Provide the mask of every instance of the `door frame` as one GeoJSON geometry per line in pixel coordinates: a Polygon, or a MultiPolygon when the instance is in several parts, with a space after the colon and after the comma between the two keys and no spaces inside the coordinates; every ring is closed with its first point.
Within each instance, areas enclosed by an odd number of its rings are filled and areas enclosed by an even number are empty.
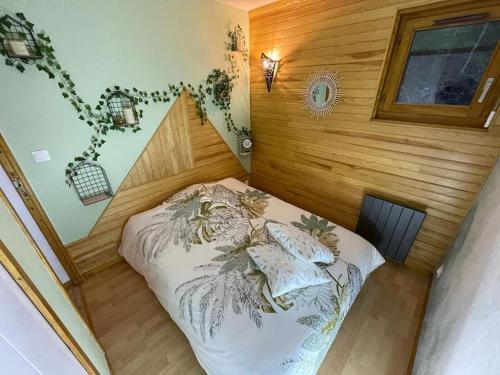
{"type": "MultiPolygon", "coordinates": [[[[31,301],[40,313],[74,355],[78,361],[89,374],[94,375],[99,375],[98,371],[88,357],[81,347],[68,330],[42,295],[29,277],[24,271],[5,244],[0,239],[0,263],[6,270],[31,301]]],[[[54,280],[65,293],[65,291],[54,273],[54,280]]]]}
{"type": "Polygon", "coordinates": [[[0,134],[0,163],[14,185],[25,205],[56,255],[62,266],[68,275],[72,284],[76,286],[83,282],[83,278],[72,259],[69,253],[59,237],[48,217],[44,211],[34,192],[11,151],[8,146],[2,134],[0,134]]]}

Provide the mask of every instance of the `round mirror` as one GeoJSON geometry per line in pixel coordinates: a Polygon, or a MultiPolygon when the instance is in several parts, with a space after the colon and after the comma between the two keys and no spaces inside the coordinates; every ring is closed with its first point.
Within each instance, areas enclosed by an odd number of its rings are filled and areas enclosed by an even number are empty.
{"type": "Polygon", "coordinates": [[[326,104],[330,99],[332,95],[330,87],[324,82],[320,82],[315,86],[314,86],[311,94],[312,96],[312,101],[318,106],[322,106],[326,104]]]}
{"type": "Polygon", "coordinates": [[[306,108],[311,114],[315,118],[325,117],[331,113],[333,105],[339,103],[340,89],[339,90],[340,79],[335,71],[322,69],[311,74],[308,79],[304,93],[303,101],[306,108]]]}

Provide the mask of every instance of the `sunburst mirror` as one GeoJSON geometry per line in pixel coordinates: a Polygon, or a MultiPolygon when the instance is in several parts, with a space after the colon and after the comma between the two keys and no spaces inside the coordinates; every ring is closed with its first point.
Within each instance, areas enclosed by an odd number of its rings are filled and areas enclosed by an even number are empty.
{"type": "Polygon", "coordinates": [[[334,105],[340,103],[340,99],[342,92],[340,87],[341,79],[337,72],[332,71],[330,68],[322,68],[310,73],[306,83],[303,95],[303,102],[305,107],[310,113],[313,118],[324,118],[331,115],[334,105]]]}

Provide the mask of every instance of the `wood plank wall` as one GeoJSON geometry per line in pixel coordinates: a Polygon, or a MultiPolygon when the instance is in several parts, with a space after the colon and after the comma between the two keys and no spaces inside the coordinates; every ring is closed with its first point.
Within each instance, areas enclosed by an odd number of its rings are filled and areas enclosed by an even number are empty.
{"type": "Polygon", "coordinates": [[[352,230],[356,225],[364,191],[426,210],[427,216],[405,264],[422,271],[433,271],[440,262],[448,246],[495,161],[500,147],[500,123],[498,119],[489,131],[423,126],[384,121],[372,121],[370,117],[397,8],[424,3],[408,0],[282,0],[250,12],[251,124],[256,143],[252,161],[251,184],[352,230]],[[322,66],[331,67],[343,76],[342,87],[344,96],[331,117],[323,120],[312,120],[301,104],[301,91],[308,73],[322,66]],[[279,55],[282,63],[270,95],[266,91],[260,61],[260,53],[272,51],[279,55]]]}
{"type": "Polygon", "coordinates": [[[189,185],[201,182],[217,180],[229,177],[244,179],[247,173],[210,122],[201,125],[194,101],[184,91],[174,104],[111,201],[90,233],[88,237],[68,245],[68,250],[80,272],[85,278],[121,260],[117,252],[123,227],[130,216],[157,206],[170,195],[189,185]]]}

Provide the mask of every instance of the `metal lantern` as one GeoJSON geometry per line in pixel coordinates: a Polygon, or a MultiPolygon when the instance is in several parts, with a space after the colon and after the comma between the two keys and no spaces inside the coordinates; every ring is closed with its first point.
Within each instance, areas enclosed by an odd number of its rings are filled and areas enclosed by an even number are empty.
{"type": "Polygon", "coordinates": [[[10,25],[0,42],[0,46],[7,56],[11,58],[28,59],[37,59],[41,57],[39,48],[37,45],[34,35],[30,29],[9,15],[5,15],[2,19],[2,24],[6,24],[10,25]]]}
{"type": "Polygon", "coordinates": [[[73,170],[71,174],[71,180],[75,189],[84,205],[89,205],[111,197],[113,196],[113,192],[105,171],[102,167],[96,164],[85,161],[77,165],[73,170]]]}
{"type": "Polygon", "coordinates": [[[114,126],[126,126],[135,125],[139,124],[139,119],[135,107],[133,99],[128,95],[122,92],[116,92],[107,97],[107,103],[112,119],[114,126]]]}
{"type": "Polygon", "coordinates": [[[246,48],[244,34],[239,24],[234,30],[234,31],[230,33],[231,37],[231,42],[230,47],[231,51],[236,52],[245,52],[246,48]]]}

